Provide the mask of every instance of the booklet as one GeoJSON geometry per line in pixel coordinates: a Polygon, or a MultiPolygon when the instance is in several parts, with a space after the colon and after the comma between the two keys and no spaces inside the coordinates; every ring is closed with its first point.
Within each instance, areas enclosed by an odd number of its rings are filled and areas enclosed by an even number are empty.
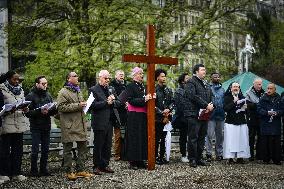
{"type": "Polygon", "coordinates": [[[2,116],[5,112],[9,112],[14,109],[22,109],[29,106],[31,102],[32,101],[26,101],[23,99],[21,100],[14,102],[16,103],[10,104],[5,104],[2,108],[1,113],[0,111],[0,116],[2,116]]]}
{"type": "Polygon", "coordinates": [[[52,102],[48,103],[38,108],[35,109],[45,109],[50,110],[56,108],[57,103],[55,102],[52,102]]]}

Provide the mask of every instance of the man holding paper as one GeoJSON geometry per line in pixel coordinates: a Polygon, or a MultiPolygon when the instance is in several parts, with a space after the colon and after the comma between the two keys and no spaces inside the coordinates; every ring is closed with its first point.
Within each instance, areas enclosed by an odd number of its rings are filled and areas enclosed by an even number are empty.
{"type": "Polygon", "coordinates": [[[49,149],[50,137],[51,121],[50,117],[57,113],[56,107],[51,96],[47,91],[47,87],[48,85],[47,80],[44,76],[40,76],[35,79],[35,85],[25,99],[31,101],[29,108],[29,110],[26,114],[30,121],[30,124],[32,136],[32,146],[31,161],[31,165],[30,176],[51,176],[47,168],[47,164],[49,149]],[[41,142],[41,152],[40,165],[40,169],[38,172],[37,159],[38,161],[39,145],[41,142]]]}
{"type": "Polygon", "coordinates": [[[64,167],[66,175],[69,180],[75,180],[79,177],[84,177],[88,178],[93,175],[86,171],[85,162],[87,158],[87,127],[86,123],[87,121],[84,115],[83,108],[87,105],[83,98],[79,85],[78,76],[75,72],[70,72],[66,78],[66,82],[63,87],[59,92],[57,100],[58,105],[57,105],[60,118],[60,122],[62,134],[61,137],[63,145],[64,167]],[[73,142],[77,143],[78,156],[76,159],[76,169],[73,168],[72,163],[72,152],[73,142]]]}
{"type": "Polygon", "coordinates": [[[99,73],[99,82],[94,86],[90,88],[89,92],[93,94],[94,98],[95,99],[90,108],[92,115],[92,120],[91,124],[94,132],[94,148],[93,159],[94,165],[93,170],[94,174],[99,175],[106,173],[115,173],[109,166],[109,162],[111,155],[112,140],[113,130],[113,124],[117,119],[120,124],[118,112],[116,108],[120,105],[116,94],[114,88],[109,86],[110,78],[110,73],[106,70],[101,70],[99,73]]]}

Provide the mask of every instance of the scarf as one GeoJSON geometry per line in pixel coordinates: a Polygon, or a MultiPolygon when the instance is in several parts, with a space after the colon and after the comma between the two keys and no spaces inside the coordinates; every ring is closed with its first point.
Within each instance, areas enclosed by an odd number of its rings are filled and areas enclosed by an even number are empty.
{"type": "Polygon", "coordinates": [[[67,86],[74,90],[74,91],[79,92],[80,92],[80,87],[71,83],[68,82],[66,85],[67,86]]]}
{"type": "Polygon", "coordinates": [[[14,86],[9,83],[7,79],[4,83],[4,84],[13,94],[17,96],[21,94],[22,89],[20,85],[14,86]]]}

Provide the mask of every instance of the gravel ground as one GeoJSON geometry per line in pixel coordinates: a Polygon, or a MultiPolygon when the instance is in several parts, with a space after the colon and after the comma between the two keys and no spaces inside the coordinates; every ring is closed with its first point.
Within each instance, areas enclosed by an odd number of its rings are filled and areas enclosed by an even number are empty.
{"type": "MultiPolygon", "coordinates": [[[[170,164],[161,166],[157,165],[155,171],[139,170],[135,171],[129,169],[127,162],[120,161],[118,162],[111,160],[111,167],[115,170],[115,174],[106,174],[88,179],[80,178],[75,181],[68,181],[64,176],[60,168],[61,162],[53,159],[49,164],[50,172],[55,175],[50,177],[30,178],[22,182],[11,181],[0,186],[0,188],[27,189],[35,188],[48,189],[54,188],[55,189],[65,189],[110,188],[180,188],[239,188],[284,188],[284,165],[279,166],[271,164],[267,165],[262,164],[259,162],[248,162],[242,165],[237,164],[229,165],[225,161],[217,162],[215,161],[211,162],[210,166],[204,167],[191,168],[188,164],[180,163],[179,154],[173,152],[173,157],[171,160],[170,164]]],[[[27,173],[29,168],[29,158],[24,156],[23,165],[24,172],[27,173]]],[[[88,170],[92,171],[92,166],[91,155],[88,159],[88,170]]]]}

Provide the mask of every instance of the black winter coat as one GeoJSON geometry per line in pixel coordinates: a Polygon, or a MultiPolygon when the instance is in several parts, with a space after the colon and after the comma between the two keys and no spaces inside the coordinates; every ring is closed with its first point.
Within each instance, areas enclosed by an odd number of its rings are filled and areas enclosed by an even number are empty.
{"type": "Polygon", "coordinates": [[[260,129],[261,135],[281,135],[281,116],[283,115],[284,109],[284,100],[282,97],[282,101],[280,95],[276,93],[275,95],[271,96],[269,96],[266,94],[261,98],[257,106],[257,112],[259,113],[260,117],[260,129]],[[274,116],[271,121],[271,116],[268,115],[268,111],[270,111],[272,109],[277,112],[277,116],[274,116]]]}
{"type": "Polygon", "coordinates": [[[156,85],[156,98],[155,102],[156,110],[156,122],[162,122],[163,116],[163,114],[162,114],[165,109],[169,109],[172,110],[174,104],[172,91],[167,87],[165,86],[156,85]]]}
{"type": "MultiPolygon", "coordinates": [[[[238,113],[235,112],[240,108],[235,102],[234,104],[234,99],[232,94],[225,94],[224,99],[224,109],[226,113],[225,123],[236,125],[247,124],[246,116],[246,112],[244,111],[242,111],[238,113]]],[[[239,100],[246,98],[243,95],[239,94],[238,96],[239,100]]]]}
{"type": "Polygon", "coordinates": [[[209,85],[204,83],[197,76],[193,76],[185,85],[185,89],[184,108],[184,116],[187,117],[192,117],[197,118],[199,113],[200,108],[201,109],[206,109],[207,105],[211,102],[212,102],[212,97],[213,97],[211,89],[209,85]]]}
{"type": "Polygon", "coordinates": [[[41,113],[41,111],[40,107],[48,103],[53,102],[53,100],[50,94],[46,91],[39,89],[38,90],[36,87],[31,90],[31,92],[26,96],[25,100],[28,101],[32,101],[30,105],[29,106],[29,111],[25,115],[29,118],[31,130],[50,130],[51,128],[51,121],[50,116],[56,115],[57,111],[55,108],[49,111],[49,113],[45,115],[41,113]]]}
{"type": "Polygon", "coordinates": [[[94,131],[95,130],[107,130],[111,125],[110,126],[111,121],[113,122],[117,120],[120,122],[119,116],[117,111],[115,108],[121,105],[120,104],[120,103],[115,92],[114,88],[110,86],[112,93],[115,97],[114,103],[110,105],[107,103],[107,99],[110,94],[109,90],[107,87],[108,95],[106,95],[102,88],[99,84],[96,84],[96,85],[90,88],[89,90],[90,94],[92,92],[95,99],[90,108],[92,115],[91,125],[94,131]],[[115,115],[115,111],[117,112],[115,115]]]}

